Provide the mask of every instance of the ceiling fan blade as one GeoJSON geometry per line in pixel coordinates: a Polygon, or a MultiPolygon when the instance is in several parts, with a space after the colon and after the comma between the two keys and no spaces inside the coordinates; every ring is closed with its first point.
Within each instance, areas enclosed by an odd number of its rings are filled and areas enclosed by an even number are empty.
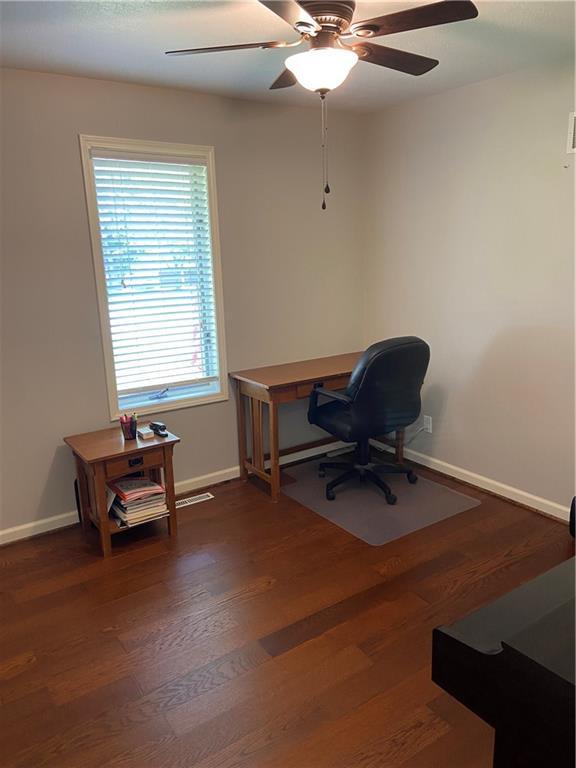
{"type": "MultiPolygon", "coordinates": [[[[253,49],[264,49],[290,47],[295,44],[280,41],[271,41],[267,42],[251,43],[230,45],[207,47],[166,51],[165,54],[174,56],[227,51],[253,49]]],[[[301,44],[298,40],[296,44],[301,44]]]]}
{"type": "Polygon", "coordinates": [[[297,80],[294,74],[288,69],[284,69],[283,71],[270,87],[270,90],[290,87],[296,84],[297,80]]]}
{"type": "Polygon", "coordinates": [[[320,31],[321,27],[304,8],[301,7],[296,0],[257,0],[263,5],[299,31],[305,32],[320,31]]]}
{"type": "Polygon", "coordinates": [[[439,61],[434,59],[411,53],[383,46],[367,43],[361,43],[350,46],[354,52],[358,54],[360,61],[364,61],[416,76],[421,75],[429,71],[438,65],[439,61]]]}
{"type": "Polygon", "coordinates": [[[472,0],[442,0],[438,2],[382,16],[353,23],[350,28],[350,33],[360,36],[371,37],[390,34],[460,21],[474,18],[478,16],[478,11],[472,0]]]}

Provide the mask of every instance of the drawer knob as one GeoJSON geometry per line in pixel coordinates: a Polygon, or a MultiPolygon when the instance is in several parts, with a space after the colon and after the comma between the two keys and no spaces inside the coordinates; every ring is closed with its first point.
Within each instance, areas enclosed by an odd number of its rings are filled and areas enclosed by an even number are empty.
{"type": "Polygon", "coordinates": [[[138,466],[143,464],[143,457],[142,456],[138,457],[132,458],[128,460],[128,465],[131,467],[138,466]]]}

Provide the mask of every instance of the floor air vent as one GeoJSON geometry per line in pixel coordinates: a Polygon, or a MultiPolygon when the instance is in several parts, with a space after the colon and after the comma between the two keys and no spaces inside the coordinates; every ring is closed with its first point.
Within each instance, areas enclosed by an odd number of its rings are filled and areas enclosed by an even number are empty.
{"type": "Polygon", "coordinates": [[[188,506],[212,499],[214,498],[213,494],[207,492],[201,494],[185,498],[177,499],[175,504],[177,509],[188,506]]]}

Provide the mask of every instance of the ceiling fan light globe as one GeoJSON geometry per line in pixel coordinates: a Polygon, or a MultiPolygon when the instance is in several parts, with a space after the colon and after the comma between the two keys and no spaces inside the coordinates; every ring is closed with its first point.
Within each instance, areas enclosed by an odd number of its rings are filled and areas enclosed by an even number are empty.
{"type": "Polygon", "coordinates": [[[326,48],[314,48],[308,51],[290,56],[285,61],[285,67],[292,72],[303,87],[311,91],[325,92],[334,89],[343,83],[352,68],[358,62],[358,56],[354,51],[338,48],[328,47],[326,48]]]}

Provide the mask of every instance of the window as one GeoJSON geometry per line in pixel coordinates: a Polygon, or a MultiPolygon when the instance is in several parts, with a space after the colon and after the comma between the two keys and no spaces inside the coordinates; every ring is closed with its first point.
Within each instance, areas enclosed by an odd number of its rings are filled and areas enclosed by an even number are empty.
{"type": "Polygon", "coordinates": [[[80,136],[109,395],[111,418],[115,419],[124,411],[150,413],[226,399],[227,394],[213,153],[213,148],[80,136]]]}

